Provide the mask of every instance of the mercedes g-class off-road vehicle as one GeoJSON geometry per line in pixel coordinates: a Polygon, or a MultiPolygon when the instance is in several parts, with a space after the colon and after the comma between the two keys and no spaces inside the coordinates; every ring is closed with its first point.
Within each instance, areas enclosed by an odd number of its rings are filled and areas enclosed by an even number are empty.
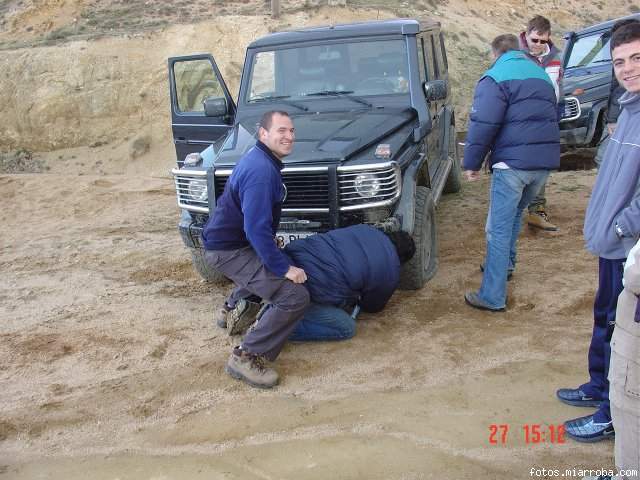
{"type": "Polygon", "coordinates": [[[217,281],[222,276],[204,263],[201,231],[237,161],[255,144],[258,120],[268,110],[286,110],[291,116],[297,133],[293,153],[284,159],[283,180],[287,191],[278,233],[279,242],[284,244],[315,233],[359,223],[372,224],[387,230],[405,230],[414,237],[418,253],[403,269],[401,288],[420,289],[438,270],[435,207],[443,191],[454,192],[460,189],[461,170],[456,151],[455,118],[451,102],[443,35],[438,22],[401,19],[324,27],[270,34],[251,43],[247,49],[237,103],[233,100],[211,55],[193,55],[169,59],[172,123],[178,166],[173,171],[181,215],[179,228],[183,241],[190,250],[195,268],[206,279],[217,281]]]}
{"type": "Polygon", "coordinates": [[[612,20],[587,27],[579,31],[566,33],[563,64],[565,72],[563,86],[565,106],[560,125],[561,141],[565,147],[595,147],[606,130],[607,110],[613,76],[610,49],[611,29],[616,22],[625,19],[640,19],[640,13],[612,20]]]}

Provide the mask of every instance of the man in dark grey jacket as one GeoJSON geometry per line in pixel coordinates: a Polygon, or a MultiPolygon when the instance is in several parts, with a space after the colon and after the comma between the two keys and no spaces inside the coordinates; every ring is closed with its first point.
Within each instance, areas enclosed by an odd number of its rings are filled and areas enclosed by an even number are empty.
{"type": "Polygon", "coordinates": [[[599,257],[599,283],[594,304],[594,325],[588,360],[590,381],[574,389],[560,389],[557,393],[558,398],[565,403],[576,406],[597,406],[598,410],[593,414],[565,422],[566,434],[579,441],[594,442],[614,435],[609,404],[609,384],[607,380],[610,356],[610,341],[614,330],[617,299],[623,288],[622,282],[623,266],[628,253],[640,236],[640,22],[627,23],[620,27],[614,26],[611,44],[614,72],[619,84],[627,90],[618,101],[623,110],[618,119],[618,124],[609,142],[586,212],[584,231],[587,250],[599,257]]]}

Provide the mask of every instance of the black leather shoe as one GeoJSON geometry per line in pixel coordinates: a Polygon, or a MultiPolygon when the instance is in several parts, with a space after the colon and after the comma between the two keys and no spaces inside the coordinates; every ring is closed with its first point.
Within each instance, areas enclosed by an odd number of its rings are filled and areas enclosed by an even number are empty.
{"type": "Polygon", "coordinates": [[[612,422],[610,421],[606,423],[595,423],[594,420],[593,415],[586,415],[588,416],[581,417],[571,420],[566,421],[564,424],[566,434],[573,439],[580,442],[593,443],[609,438],[614,438],[615,434],[612,422]]]}
{"type": "Polygon", "coordinates": [[[557,390],[556,394],[559,400],[568,405],[586,407],[599,407],[603,400],[586,395],[581,389],[572,389],[565,388],[557,390]]]}

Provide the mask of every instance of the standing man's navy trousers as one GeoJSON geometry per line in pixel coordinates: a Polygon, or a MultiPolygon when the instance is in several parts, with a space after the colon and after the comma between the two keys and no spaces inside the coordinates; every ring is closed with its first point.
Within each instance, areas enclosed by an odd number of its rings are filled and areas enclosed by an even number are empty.
{"type": "Polygon", "coordinates": [[[589,382],[579,387],[585,394],[604,400],[594,416],[594,423],[607,423],[611,421],[609,397],[609,383],[607,379],[611,354],[610,343],[615,325],[615,317],[618,297],[623,289],[622,279],[625,259],[607,259],[599,257],[599,282],[594,304],[594,324],[592,337],[588,355],[588,365],[590,377],[589,382]]]}

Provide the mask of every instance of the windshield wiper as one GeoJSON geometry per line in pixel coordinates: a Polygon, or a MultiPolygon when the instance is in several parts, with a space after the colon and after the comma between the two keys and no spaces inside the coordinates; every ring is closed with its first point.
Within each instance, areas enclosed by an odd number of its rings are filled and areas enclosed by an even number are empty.
{"type": "Polygon", "coordinates": [[[291,96],[289,95],[273,96],[262,96],[257,96],[249,100],[248,103],[253,103],[274,101],[278,101],[281,103],[292,106],[304,111],[310,110],[305,106],[293,101],[285,100],[291,96]]]}
{"type": "Polygon", "coordinates": [[[306,94],[306,96],[334,96],[348,99],[367,106],[372,109],[374,105],[358,96],[352,95],[353,91],[343,90],[325,90],[306,94]]]}

